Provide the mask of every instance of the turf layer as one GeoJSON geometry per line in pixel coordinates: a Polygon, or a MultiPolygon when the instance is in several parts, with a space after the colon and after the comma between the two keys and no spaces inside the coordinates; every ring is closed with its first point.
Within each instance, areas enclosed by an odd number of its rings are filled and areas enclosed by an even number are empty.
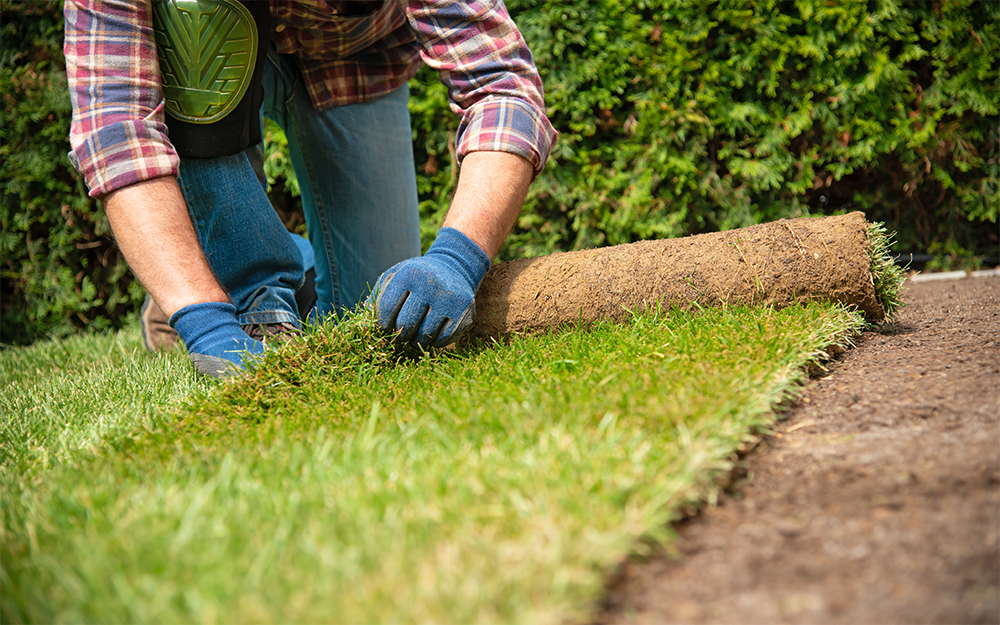
{"type": "Polygon", "coordinates": [[[214,388],[190,376],[180,356],[151,358],[120,338],[109,341],[105,356],[67,355],[61,368],[23,350],[0,354],[5,388],[0,439],[3,525],[0,549],[0,605],[3,621],[144,622],[528,622],[583,618],[600,598],[605,574],[630,553],[671,544],[669,524],[687,506],[710,502],[740,443],[775,420],[774,409],[794,393],[808,366],[863,325],[860,315],[839,307],[811,305],[780,310],[734,308],[635,316],[630,323],[582,328],[418,357],[396,351],[363,317],[337,328],[325,327],[268,356],[248,376],[214,388]]]}

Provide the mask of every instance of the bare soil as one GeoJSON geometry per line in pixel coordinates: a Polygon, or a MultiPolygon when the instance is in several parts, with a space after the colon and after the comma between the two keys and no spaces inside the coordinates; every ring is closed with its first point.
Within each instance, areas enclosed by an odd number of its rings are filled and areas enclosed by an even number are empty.
{"type": "Polygon", "coordinates": [[[468,334],[468,339],[495,337],[554,328],[564,324],[588,324],[599,319],[624,319],[630,310],[641,309],[654,301],[666,305],[711,307],[723,303],[785,306],[815,299],[836,301],[856,306],[875,322],[884,319],[884,310],[876,295],[870,270],[867,223],[862,212],[829,217],[781,220],[734,230],[561,253],[498,264],[489,271],[476,294],[476,319],[468,334]]]}
{"type": "Polygon", "coordinates": [[[747,480],[713,507],[679,524],[678,552],[626,562],[609,582],[605,601],[593,617],[599,623],[1000,623],[1000,277],[982,277],[943,282],[908,282],[897,321],[878,332],[866,332],[821,375],[810,383],[779,425],[743,461],[747,480]]]}

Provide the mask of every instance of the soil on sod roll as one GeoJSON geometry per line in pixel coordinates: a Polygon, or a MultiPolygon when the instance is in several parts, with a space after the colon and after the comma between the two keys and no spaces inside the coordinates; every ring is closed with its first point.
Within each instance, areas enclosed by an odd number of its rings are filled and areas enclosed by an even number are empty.
{"type": "Polygon", "coordinates": [[[723,303],[785,306],[811,300],[828,300],[856,306],[872,321],[880,321],[886,315],[874,289],[869,252],[868,225],[862,212],[832,217],[783,220],[729,231],[556,254],[498,264],[485,277],[476,296],[477,319],[469,332],[469,338],[503,336],[511,333],[542,330],[566,324],[587,323],[606,318],[623,319],[632,311],[658,301],[663,305],[714,307],[723,303]]]}
{"type": "Polygon", "coordinates": [[[743,461],[747,479],[719,504],[679,524],[679,552],[627,563],[609,580],[605,602],[593,617],[600,623],[1000,623],[1000,278],[986,277],[944,282],[906,282],[897,321],[878,332],[866,332],[823,374],[809,384],[783,420],[743,461]]]}

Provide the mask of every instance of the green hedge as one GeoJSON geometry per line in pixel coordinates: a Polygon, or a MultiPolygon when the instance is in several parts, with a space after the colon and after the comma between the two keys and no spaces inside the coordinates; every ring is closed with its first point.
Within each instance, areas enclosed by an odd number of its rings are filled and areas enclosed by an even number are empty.
{"type": "MultiPolygon", "coordinates": [[[[992,2],[837,2],[819,1],[509,0],[508,5],[532,48],[543,77],[550,117],[562,135],[548,166],[533,187],[518,227],[501,253],[502,259],[736,227],[783,217],[828,214],[858,209],[898,231],[896,250],[979,256],[997,254],[1000,157],[998,66],[1000,58],[1000,7],[992,2]]],[[[88,328],[118,327],[143,296],[113,244],[100,206],[91,200],[66,159],[69,107],[61,56],[61,3],[1,0],[3,45],[0,90],[2,97],[2,317],[0,341],[9,345],[88,328]]],[[[411,85],[415,149],[425,245],[432,239],[456,183],[452,137],[457,124],[435,74],[424,69],[411,85]]],[[[293,230],[302,227],[287,160],[280,150],[281,134],[271,125],[267,166],[275,205],[293,230]]]]}
{"type": "Polygon", "coordinates": [[[120,325],[141,300],[143,290],[135,283],[111,237],[108,223],[98,203],[88,199],[85,186],[68,162],[68,134],[71,111],[62,52],[63,20],[60,2],[1,0],[2,26],[0,33],[0,96],[2,103],[0,126],[0,178],[3,182],[0,205],[2,268],[0,343],[23,344],[48,336],[64,336],[80,328],[103,329],[120,325]]]}
{"type": "Polygon", "coordinates": [[[508,257],[732,228],[784,217],[864,210],[871,219],[883,220],[899,231],[899,249],[925,251],[938,244],[995,254],[1000,190],[998,116],[998,48],[1000,4],[987,2],[919,2],[737,1],[713,2],[581,0],[511,0],[510,8],[532,48],[542,73],[552,122],[564,133],[548,169],[536,184],[519,228],[505,253],[508,257]]]}

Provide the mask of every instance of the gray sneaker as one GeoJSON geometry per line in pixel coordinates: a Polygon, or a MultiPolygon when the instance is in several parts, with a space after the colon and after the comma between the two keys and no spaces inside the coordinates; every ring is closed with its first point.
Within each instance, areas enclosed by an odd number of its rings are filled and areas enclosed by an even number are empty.
{"type": "Polygon", "coordinates": [[[147,294],[140,311],[140,326],[143,342],[147,350],[151,352],[164,351],[170,351],[175,348],[178,336],[175,330],[170,326],[166,315],[151,297],[147,294]]]}

